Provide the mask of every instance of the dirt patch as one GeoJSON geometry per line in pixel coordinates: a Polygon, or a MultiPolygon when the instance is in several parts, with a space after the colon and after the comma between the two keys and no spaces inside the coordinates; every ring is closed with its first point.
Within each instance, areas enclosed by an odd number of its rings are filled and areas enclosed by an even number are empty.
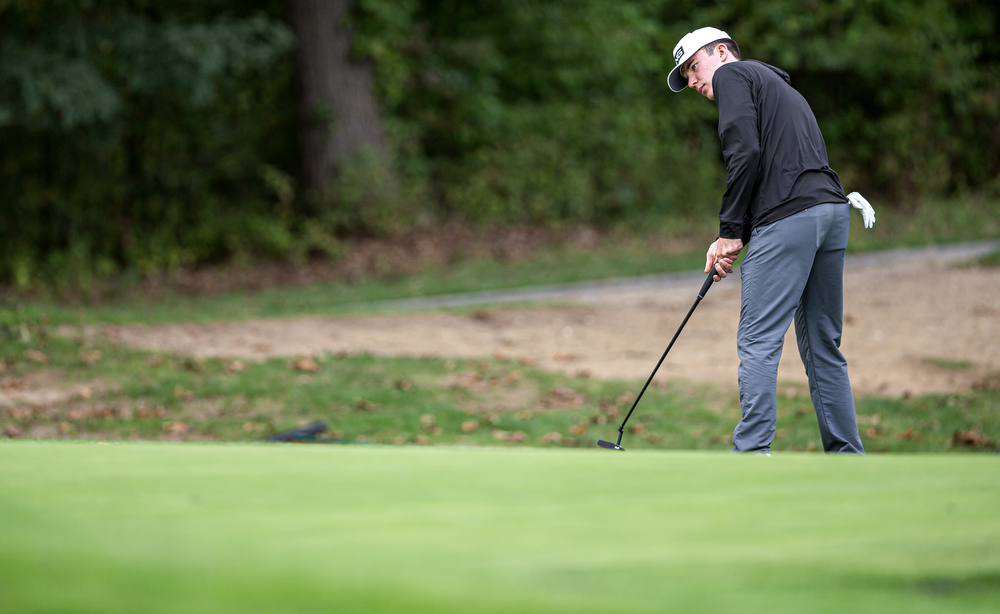
{"type": "MultiPolygon", "coordinates": [[[[325,352],[368,353],[384,356],[506,357],[542,368],[574,375],[641,380],[647,376],[692,302],[699,283],[642,288],[581,298],[572,305],[502,309],[463,314],[432,312],[357,317],[274,319],[208,324],[104,327],[113,340],[136,347],[206,357],[262,358],[308,356],[325,352]]],[[[985,267],[957,268],[936,260],[913,260],[848,269],[845,274],[845,328],[842,348],[848,360],[852,382],[857,395],[897,396],[967,390],[1000,369],[1000,269],[985,267]]],[[[737,380],[736,332],[740,307],[738,279],[731,278],[713,288],[694,315],[657,375],[660,382],[681,379],[735,391],[737,380]]],[[[801,394],[806,380],[790,328],[779,368],[779,384],[801,394]]]]}
{"type": "Polygon", "coordinates": [[[9,375],[0,376],[0,409],[22,406],[44,406],[56,404],[76,399],[88,399],[94,396],[102,396],[108,388],[104,382],[95,382],[67,384],[59,374],[47,369],[21,377],[9,375]]]}

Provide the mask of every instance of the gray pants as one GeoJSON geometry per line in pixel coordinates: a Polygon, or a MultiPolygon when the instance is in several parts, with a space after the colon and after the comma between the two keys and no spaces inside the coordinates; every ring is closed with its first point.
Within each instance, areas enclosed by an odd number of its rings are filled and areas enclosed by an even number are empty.
{"type": "Polygon", "coordinates": [[[844,202],[817,205],[771,224],[754,229],[741,269],[742,297],[738,336],[739,382],[742,417],[733,434],[733,452],[768,452],[775,434],[777,372],[785,333],[794,315],[799,352],[807,374],[824,450],[828,452],[864,453],[857,427],[854,402],[845,359],[839,348],[842,332],[844,255],[849,233],[850,204],[844,202]]]}

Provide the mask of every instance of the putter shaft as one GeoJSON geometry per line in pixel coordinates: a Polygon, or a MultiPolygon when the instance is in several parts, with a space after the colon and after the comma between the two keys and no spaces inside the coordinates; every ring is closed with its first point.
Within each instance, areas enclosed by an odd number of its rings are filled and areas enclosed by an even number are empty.
{"type": "Polygon", "coordinates": [[[698,305],[707,293],[714,281],[714,277],[717,273],[713,264],[711,271],[708,275],[694,303],[691,307],[650,375],[618,429],[618,436],[616,445],[620,447],[623,434],[623,429],[650,383],[681,332],[698,305]]]}

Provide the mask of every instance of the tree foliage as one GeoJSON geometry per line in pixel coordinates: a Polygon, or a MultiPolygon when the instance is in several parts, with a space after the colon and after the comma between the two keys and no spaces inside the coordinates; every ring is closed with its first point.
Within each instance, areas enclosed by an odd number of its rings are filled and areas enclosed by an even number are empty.
{"type": "Polygon", "coordinates": [[[287,250],[290,232],[261,178],[263,168],[294,169],[294,133],[288,55],[293,42],[288,26],[259,7],[236,9],[236,3],[81,2],[50,0],[0,5],[0,195],[4,205],[0,210],[0,274],[26,285],[40,269],[63,272],[67,278],[81,279],[95,271],[109,273],[125,266],[144,272],[220,258],[247,248],[277,255],[287,250]]]}
{"type": "Polygon", "coordinates": [[[707,23],[726,29],[740,44],[743,55],[781,66],[815,109],[832,159],[848,190],[861,189],[885,202],[977,192],[1000,196],[1000,7],[984,0],[631,0],[570,0],[466,2],[455,0],[358,0],[347,25],[355,31],[355,56],[373,61],[384,126],[405,193],[409,215],[400,218],[398,201],[387,207],[384,182],[359,159],[332,193],[338,201],[321,212],[301,205],[290,31],[280,0],[158,3],[151,0],[0,0],[0,277],[27,283],[43,270],[68,271],[71,277],[124,270],[148,271],[251,254],[268,257],[336,250],[332,233],[370,232],[424,217],[536,223],[646,223],[651,216],[712,215],[724,185],[714,105],[691,92],[672,94],[664,84],[673,46],[684,33],[707,23]]]}
{"type": "Polygon", "coordinates": [[[593,0],[469,3],[446,0],[361,0],[359,51],[377,60],[381,92],[394,122],[400,151],[437,187],[446,208],[480,219],[496,218],[541,221],[576,219],[598,222],[659,212],[683,213],[715,202],[723,187],[713,104],[689,92],[674,96],[663,84],[663,76],[672,66],[671,49],[683,34],[708,23],[726,29],[740,44],[745,56],[784,67],[814,108],[826,137],[831,160],[850,188],[866,189],[894,202],[979,189],[1000,194],[1000,51],[995,34],[1000,18],[996,4],[966,0],[742,0],[722,2],[650,0],[616,3],[593,0]]]}

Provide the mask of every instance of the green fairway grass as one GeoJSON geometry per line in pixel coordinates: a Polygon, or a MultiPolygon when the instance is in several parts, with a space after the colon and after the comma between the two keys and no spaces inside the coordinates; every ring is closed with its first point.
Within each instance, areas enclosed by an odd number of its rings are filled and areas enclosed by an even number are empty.
{"type": "Polygon", "coordinates": [[[996,612],[1000,591],[1000,465],[993,457],[913,455],[841,458],[794,454],[744,458],[715,453],[614,452],[599,450],[284,445],[43,442],[0,441],[0,612],[142,612],[726,612],[996,612]]]}

